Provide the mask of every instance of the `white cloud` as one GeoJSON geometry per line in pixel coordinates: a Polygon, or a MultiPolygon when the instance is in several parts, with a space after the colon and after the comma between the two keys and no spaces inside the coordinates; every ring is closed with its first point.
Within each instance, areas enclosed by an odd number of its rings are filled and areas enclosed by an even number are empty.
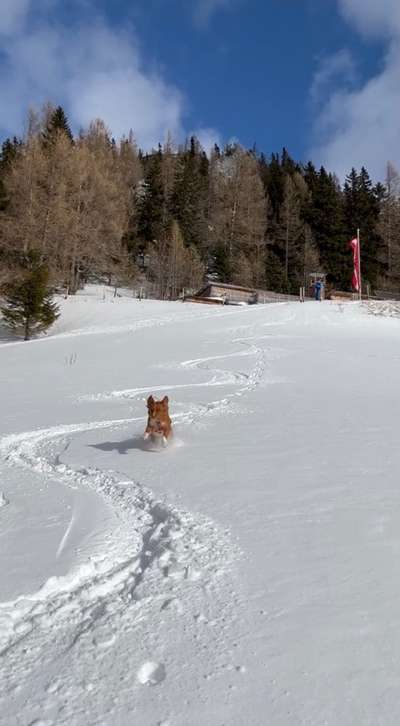
{"type": "Polygon", "coordinates": [[[315,143],[309,154],[319,163],[322,163],[339,175],[342,179],[352,166],[360,168],[364,164],[375,179],[383,179],[387,161],[391,160],[396,166],[400,165],[400,0],[338,0],[341,11],[346,19],[353,24],[358,31],[372,38],[380,38],[387,45],[380,70],[357,89],[349,90],[343,82],[333,91],[325,108],[318,116],[314,130],[315,143]]]}
{"type": "Polygon", "coordinates": [[[0,5],[0,35],[9,35],[19,30],[25,19],[29,9],[31,0],[1,0],[0,5]]]}
{"type": "Polygon", "coordinates": [[[229,8],[232,4],[233,0],[195,0],[194,17],[196,24],[200,26],[205,26],[208,22],[214,13],[221,9],[229,8]]]}
{"type": "Polygon", "coordinates": [[[356,70],[354,61],[350,52],[346,49],[342,49],[336,53],[322,59],[314,76],[310,92],[312,102],[315,104],[320,103],[324,96],[329,93],[333,84],[341,81],[347,85],[355,83],[356,75],[356,70]]]}
{"type": "Polygon", "coordinates": [[[197,138],[205,152],[209,155],[214,148],[216,143],[222,149],[223,143],[221,137],[219,133],[216,129],[210,128],[199,128],[188,135],[190,136],[194,136],[197,138]]]}
{"type": "MultiPolygon", "coordinates": [[[[24,116],[29,105],[38,105],[47,101],[63,104],[68,114],[71,124],[76,128],[87,125],[93,117],[101,117],[116,137],[126,134],[132,128],[139,144],[146,148],[154,147],[170,130],[175,137],[183,137],[184,99],[177,88],[163,79],[161,74],[144,67],[140,55],[138,44],[133,35],[108,26],[101,20],[80,24],[79,28],[58,24],[56,14],[51,20],[45,15],[49,0],[35,0],[35,23],[25,22],[29,9],[29,2],[18,0],[20,12],[15,11],[2,44],[2,50],[5,60],[0,69],[0,81],[2,89],[2,102],[0,108],[0,127],[6,134],[21,131],[24,116]]],[[[2,0],[11,8],[18,1],[2,0]]]]}
{"type": "Polygon", "coordinates": [[[360,32],[367,36],[376,37],[380,37],[385,36],[389,37],[398,36],[400,33],[400,4],[398,0],[338,0],[340,9],[343,15],[349,22],[354,24],[360,32]]]}

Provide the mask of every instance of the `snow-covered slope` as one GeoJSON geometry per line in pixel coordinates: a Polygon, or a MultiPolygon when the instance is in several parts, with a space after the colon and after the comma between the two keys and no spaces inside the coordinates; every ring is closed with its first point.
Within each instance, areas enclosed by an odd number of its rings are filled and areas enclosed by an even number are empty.
{"type": "Polygon", "coordinates": [[[28,343],[4,342],[0,349],[2,414],[0,430],[0,723],[12,725],[219,726],[398,724],[400,718],[397,691],[399,677],[400,511],[397,476],[399,457],[397,442],[398,372],[400,322],[350,304],[287,304],[224,309],[114,297],[91,287],[78,297],[62,301],[62,316],[48,337],[28,343]],[[142,442],[147,394],[169,395],[175,430],[174,444],[154,453],[142,442]]]}

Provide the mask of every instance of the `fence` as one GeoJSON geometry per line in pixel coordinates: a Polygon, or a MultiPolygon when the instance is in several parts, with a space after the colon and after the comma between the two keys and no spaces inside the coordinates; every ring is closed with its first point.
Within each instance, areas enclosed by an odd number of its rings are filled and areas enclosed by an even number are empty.
{"type": "MultiPolygon", "coordinates": [[[[260,289],[255,289],[257,296],[257,302],[260,304],[265,304],[285,302],[298,302],[299,300],[303,302],[307,299],[309,299],[305,288],[301,288],[298,295],[292,294],[281,293],[273,291],[260,289]]],[[[143,299],[157,299],[158,288],[155,284],[148,281],[142,281],[144,282],[133,287],[132,294],[134,298],[143,299]]],[[[180,294],[178,299],[182,299],[189,296],[194,295],[198,292],[197,289],[185,288],[180,294]]]]}
{"type": "Polygon", "coordinates": [[[380,290],[376,289],[372,295],[370,295],[370,299],[374,300],[391,301],[400,301],[400,291],[395,292],[387,290],[380,290]]]}
{"type": "Polygon", "coordinates": [[[287,294],[283,293],[279,293],[272,291],[261,290],[257,290],[258,299],[258,303],[264,304],[282,302],[290,302],[299,301],[299,295],[287,294]]]}

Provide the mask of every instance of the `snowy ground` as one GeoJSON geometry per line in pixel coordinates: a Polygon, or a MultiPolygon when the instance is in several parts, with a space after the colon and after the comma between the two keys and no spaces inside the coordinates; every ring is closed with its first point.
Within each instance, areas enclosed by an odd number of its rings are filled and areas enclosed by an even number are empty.
{"type": "Polygon", "coordinates": [[[394,726],[400,722],[400,524],[398,420],[399,405],[400,320],[355,304],[309,303],[230,308],[134,301],[92,288],[62,303],[63,313],[49,337],[28,343],[14,343],[1,332],[0,517],[0,722],[10,726],[300,726],[394,726]],[[141,439],[145,424],[145,397],[169,394],[175,429],[175,443],[165,451],[150,452],[141,439]]]}

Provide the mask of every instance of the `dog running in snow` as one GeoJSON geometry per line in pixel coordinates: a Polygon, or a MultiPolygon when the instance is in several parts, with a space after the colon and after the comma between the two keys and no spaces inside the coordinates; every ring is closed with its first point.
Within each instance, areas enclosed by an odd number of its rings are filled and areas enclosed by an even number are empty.
{"type": "Polygon", "coordinates": [[[147,400],[148,416],[147,426],[144,435],[144,439],[146,440],[150,438],[155,442],[162,440],[165,447],[172,435],[172,423],[169,414],[169,400],[167,395],[160,401],[156,401],[151,394],[147,400]]]}

